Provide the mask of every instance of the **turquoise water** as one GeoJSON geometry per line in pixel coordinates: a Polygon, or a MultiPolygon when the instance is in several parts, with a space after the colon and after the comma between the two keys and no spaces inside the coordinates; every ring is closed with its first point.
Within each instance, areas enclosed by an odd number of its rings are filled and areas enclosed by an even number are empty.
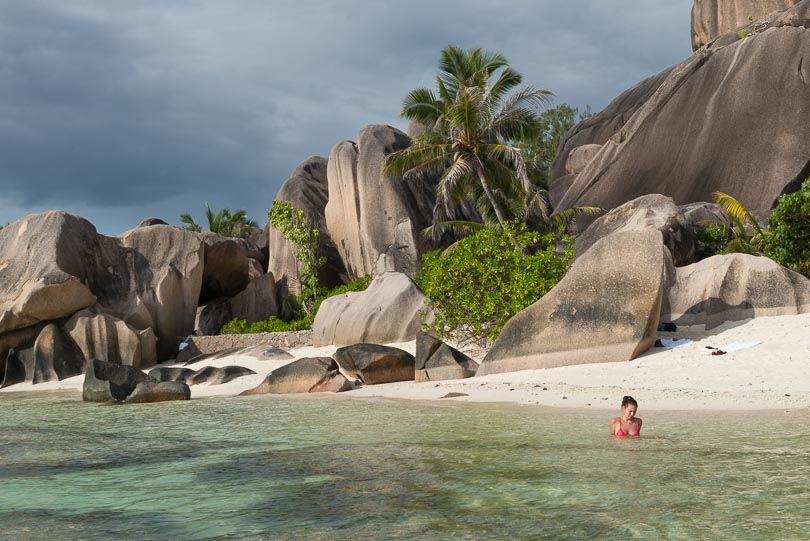
{"type": "Polygon", "coordinates": [[[810,415],[803,413],[662,413],[639,411],[645,421],[642,440],[621,441],[606,435],[610,412],[554,410],[523,406],[418,403],[330,398],[293,399],[268,396],[198,400],[158,404],[107,406],[82,403],[77,395],[0,394],[0,539],[113,539],[132,540],[353,539],[810,539],[810,415]]]}

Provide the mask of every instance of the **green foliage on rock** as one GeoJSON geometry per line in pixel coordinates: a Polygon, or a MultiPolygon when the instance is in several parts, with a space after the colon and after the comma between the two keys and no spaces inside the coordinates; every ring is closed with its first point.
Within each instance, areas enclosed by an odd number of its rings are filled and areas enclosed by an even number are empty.
{"type": "Polygon", "coordinates": [[[305,211],[294,208],[289,201],[275,200],[268,215],[268,219],[272,227],[278,229],[291,245],[293,253],[301,266],[299,273],[300,281],[304,290],[312,295],[304,298],[302,304],[307,313],[315,313],[311,305],[317,302],[318,275],[320,267],[325,264],[326,260],[324,256],[319,255],[319,243],[320,231],[315,226],[313,221],[305,211]]]}
{"type": "Polygon", "coordinates": [[[810,278],[810,177],[804,181],[799,191],[780,197],[777,206],[769,220],[769,232],[766,254],[775,261],[810,278]]]}
{"type": "Polygon", "coordinates": [[[246,320],[240,319],[234,319],[223,326],[220,331],[220,334],[248,334],[272,332],[285,332],[306,330],[311,328],[315,316],[307,316],[303,319],[299,319],[286,322],[274,316],[270,316],[268,319],[248,324],[246,320]]]}
{"type": "Polygon", "coordinates": [[[555,286],[566,273],[574,256],[570,238],[563,236],[564,249],[561,255],[555,249],[557,238],[554,234],[542,235],[535,231],[526,231],[508,222],[505,229],[487,228],[462,240],[444,252],[435,251],[424,254],[422,267],[415,280],[424,293],[433,301],[436,312],[435,321],[431,328],[443,339],[460,332],[464,338],[474,340],[495,339],[507,321],[517,313],[539,299],[555,286]]]}
{"type": "Polygon", "coordinates": [[[303,312],[301,297],[310,298],[310,294],[305,292],[300,298],[289,296],[281,303],[288,306],[282,312],[282,316],[288,316],[287,320],[272,315],[266,320],[248,324],[246,320],[236,318],[225,324],[220,330],[220,334],[246,334],[270,332],[287,332],[311,329],[315,315],[325,299],[350,292],[361,291],[365,290],[372,280],[372,276],[364,276],[348,284],[342,285],[326,291],[315,305],[313,314],[309,315],[303,312]]]}
{"type": "Polygon", "coordinates": [[[694,233],[695,252],[694,254],[695,262],[712,256],[724,253],[724,248],[732,239],[729,228],[721,224],[715,223],[695,228],[694,233]]]}
{"type": "Polygon", "coordinates": [[[718,239],[722,247],[717,254],[743,253],[753,255],[763,255],[768,241],[768,230],[763,227],[752,213],[745,208],[739,201],[732,196],[722,192],[717,191],[712,193],[715,203],[721,207],[731,223],[731,227],[720,226],[722,233],[715,230],[710,234],[718,239]]]}

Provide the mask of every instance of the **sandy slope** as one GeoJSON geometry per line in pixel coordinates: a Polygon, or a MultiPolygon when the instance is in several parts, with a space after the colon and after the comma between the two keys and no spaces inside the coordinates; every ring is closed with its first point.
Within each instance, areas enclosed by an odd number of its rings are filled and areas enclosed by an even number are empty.
{"type": "MultiPolygon", "coordinates": [[[[631,394],[639,401],[640,409],[675,410],[700,409],[793,409],[810,407],[810,314],[765,318],[733,323],[708,331],[698,327],[684,328],[675,333],[660,333],[663,338],[688,338],[694,341],[691,345],[670,349],[653,348],[650,352],[631,362],[584,365],[493,375],[470,379],[430,383],[405,382],[363,387],[336,396],[341,398],[358,397],[379,397],[434,400],[453,392],[468,395],[451,399],[456,401],[507,402],[565,407],[584,407],[616,410],[623,394],[631,394]],[[712,356],[706,346],[720,347],[728,343],[760,341],[756,346],[719,356],[712,356]]],[[[261,382],[268,372],[290,361],[260,361],[246,355],[231,355],[220,359],[204,361],[190,367],[237,365],[249,367],[259,373],[222,385],[197,385],[192,387],[192,398],[234,395],[261,382]]],[[[36,385],[19,384],[0,391],[42,391],[62,389],[81,390],[83,375],[59,382],[36,385]]],[[[337,348],[330,346],[321,348],[308,347],[290,351],[297,358],[317,355],[328,356],[337,348]]],[[[394,344],[413,353],[416,343],[394,344]]]]}

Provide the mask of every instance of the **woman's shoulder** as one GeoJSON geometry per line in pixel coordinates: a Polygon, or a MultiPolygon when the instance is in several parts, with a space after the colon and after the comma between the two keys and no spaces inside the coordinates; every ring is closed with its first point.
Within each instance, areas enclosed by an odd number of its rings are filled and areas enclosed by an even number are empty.
{"type": "Polygon", "coordinates": [[[622,417],[615,417],[611,419],[611,423],[615,423],[620,422],[621,418],[622,417]]]}

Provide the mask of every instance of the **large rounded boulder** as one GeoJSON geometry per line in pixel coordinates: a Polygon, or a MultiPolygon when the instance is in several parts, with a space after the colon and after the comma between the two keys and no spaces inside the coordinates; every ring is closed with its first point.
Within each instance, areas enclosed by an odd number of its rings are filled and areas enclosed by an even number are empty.
{"type": "Polygon", "coordinates": [[[424,332],[420,332],[416,340],[415,371],[415,381],[420,382],[461,379],[475,376],[480,364],[458,350],[446,344],[437,338],[424,332]]]}
{"type": "MultiPolygon", "coordinates": [[[[325,215],[325,208],[329,199],[329,188],[327,176],[327,159],[319,156],[311,156],[302,162],[282,185],[276,197],[277,201],[288,201],[296,209],[305,211],[320,232],[319,245],[322,253],[327,259],[319,274],[320,283],[327,287],[334,287],[347,278],[343,263],[328,232],[325,215]]],[[[268,224],[266,228],[269,241],[269,255],[268,272],[275,276],[281,287],[283,293],[298,295],[301,291],[298,261],[294,254],[292,246],[279,230],[268,224]]]]}
{"type": "Polygon", "coordinates": [[[189,231],[171,226],[157,225],[149,227],[132,229],[118,238],[127,256],[131,281],[118,295],[114,302],[104,302],[97,311],[115,315],[139,331],[151,328],[157,339],[157,356],[161,361],[170,357],[176,352],[177,339],[193,332],[197,305],[200,294],[203,272],[203,244],[197,235],[189,231]]]}
{"type": "Polygon", "coordinates": [[[107,314],[95,314],[84,310],[74,315],[65,325],[65,331],[73,343],[77,345],[85,360],[96,359],[141,368],[146,368],[152,366],[157,362],[156,347],[156,338],[150,327],[140,332],[125,322],[107,314]]]}
{"type": "Polygon", "coordinates": [[[204,303],[214,298],[221,297],[231,297],[245,289],[250,281],[264,272],[260,259],[263,257],[258,247],[241,238],[224,237],[215,233],[207,232],[200,234],[205,246],[203,271],[199,302],[204,303]]]}
{"type": "Polygon", "coordinates": [[[360,343],[337,349],[333,357],[339,366],[342,372],[353,378],[357,379],[368,385],[405,381],[411,381],[415,379],[415,357],[407,352],[398,348],[375,344],[360,343]]]}
{"type": "Polygon", "coordinates": [[[334,345],[344,345],[364,342],[387,343],[413,340],[421,329],[423,321],[432,321],[432,310],[428,304],[428,299],[407,275],[396,272],[386,272],[377,276],[365,291],[347,293],[331,297],[323,301],[313,323],[313,336],[312,341],[314,346],[334,345]]]}
{"type": "Polygon", "coordinates": [[[576,240],[575,249],[577,256],[581,256],[600,239],[617,232],[624,231],[655,229],[662,233],[665,246],[671,251],[676,267],[693,262],[694,250],[694,236],[691,228],[671,198],[658,194],[652,194],[637,198],[614,209],[592,223],[576,240]]]}
{"type": "Polygon", "coordinates": [[[27,216],[0,230],[0,333],[31,326],[40,322],[64,318],[95,303],[98,295],[93,290],[93,277],[112,276],[104,267],[105,262],[104,254],[108,252],[116,253],[114,242],[98,235],[93,225],[82,218],[60,211],[51,211],[27,216]]]}
{"type": "Polygon", "coordinates": [[[693,56],[646,82],[645,86],[660,83],[642,104],[621,124],[617,124],[613,115],[604,112],[588,120],[571,132],[563,147],[569,150],[575,138],[577,146],[588,143],[604,144],[598,153],[576,177],[559,201],[558,210],[587,205],[611,209],[642,195],[658,193],[671,197],[678,205],[711,200],[714,190],[731,194],[750,210],[771,209],[780,195],[795,190],[810,172],[806,148],[810,147],[810,124],[803,120],[810,115],[810,63],[804,61],[810,54],[810,0],[805,1],[777,14],[742,40],[735,31],[723,37],[723,45],[701,49],[693,56]],[[598,137],[582,137],[589,126],[603,126],[598,137]],[[616,128],[607,140],[603,139],[609,125],[616,128]]]}
{"type": "Polygon", "coordinates": [[[351,279],[386,271],[397,271],[414,276],[419,267],[421,254],[434,247],[422,234],[422,230],[431,224],[435,194],[435,187],[420,179],[405,180],[400,176],[386,173],[384,169],[389,155],[410,146],[412,140],[404,133],[388,125],[371,125],[363,128],[358,134],[356,142],[346,141],[340,142],[332,149],[328,163],[328,201],[325,210],[327,228],[351,279]]]}
{"type": "Polygon", "coordinates": [[[665,253],[661,233],[655,229],[615,233],[600,240],[575,262],[564,278],[545,296],[510,319],[477,371],[477,375],[589,363],[627,361],[648,350],[652,345],[660,315],[665,273],[665,253]]]}
{"type": "Polygon", "coordinates": [[[665,296],[661,319],[681,325],[705,325],[707,330],[729,321],[739,321],[755,317],[799,314],[810,312],[810,280],[799,274],[783,267],[766,257],[743,254],[729,254],[710,257],[692,265],[676,269],[673,282],[669,287],[665,296]]]}
{"type": "Polygon", "coordinates": [[[269,374],[263,382],[256,387],[242,392],[241,395],[266,394],[286,394],[320,392],[339,392],[351,389],[351,385],[344,375],[339,372],[338,365],[333,359],[325,357],[316,357],[298,359],[275,370],[269,374]]]}

